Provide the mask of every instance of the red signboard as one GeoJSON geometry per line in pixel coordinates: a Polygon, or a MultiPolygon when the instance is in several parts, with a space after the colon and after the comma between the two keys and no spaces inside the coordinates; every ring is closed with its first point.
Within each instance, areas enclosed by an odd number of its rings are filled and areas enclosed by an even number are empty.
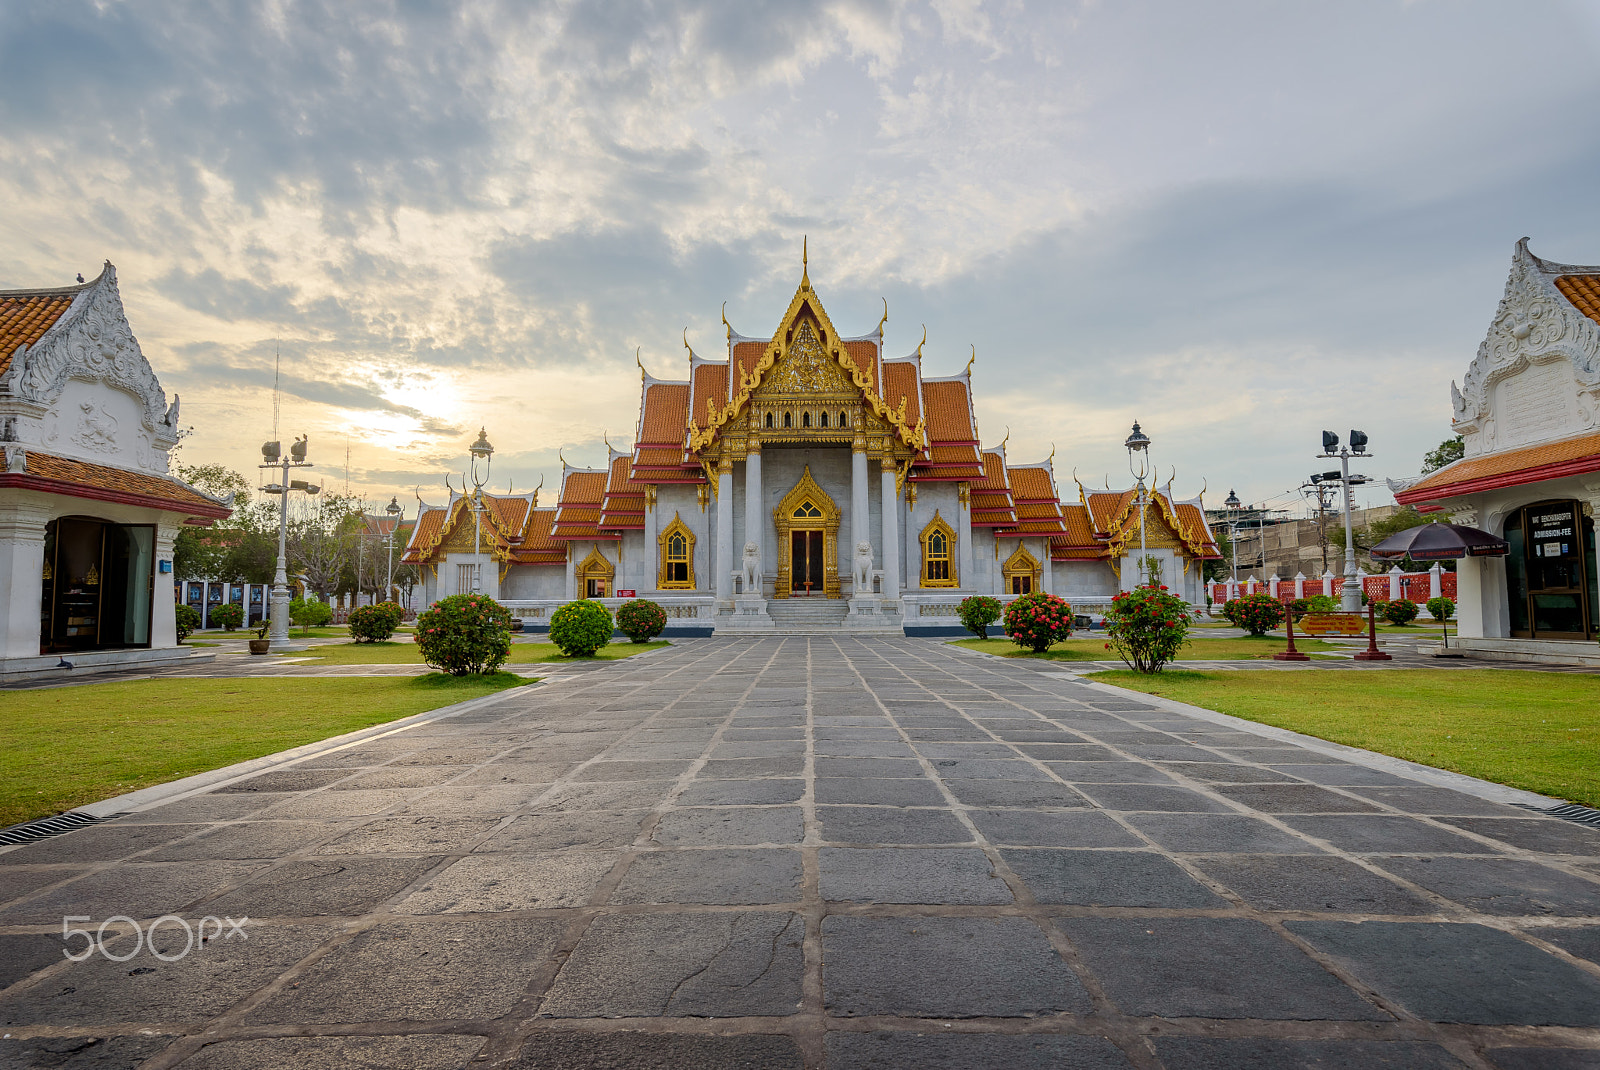
{"type": "Polygon", "coordinates": [[[631,589],[624,590],[620,589],[616,591],[616,596],[620,598],[636,598],[636,591],[631,589]]]}

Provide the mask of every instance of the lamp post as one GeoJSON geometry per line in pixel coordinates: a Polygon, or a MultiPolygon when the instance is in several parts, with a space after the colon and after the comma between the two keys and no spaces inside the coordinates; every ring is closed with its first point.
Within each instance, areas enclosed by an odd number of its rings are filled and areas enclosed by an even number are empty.
{"type": "Polygon", "coordinates": [[[1316,456],[1320,458],[1340,458],[1342,470],[1338,473],[1324,473],[1324,481],[1338,480],[1342,489],[1346,549],[1345,558],[1345,578],[1341,599],[1341,612],[1358,613],[1361,607],[1361,592],[1352,530],[1351,507],[1351,489],[1354,484],[1368,482],[1364,476],[1351,477],[1348,460],[1352,457],[1369,457],[1366,448],[1368,437],[1364,432],[1351,429],[1348,446],[1340,446],[1339,435],[1326,430],[1322,432],[1323,452],[1316,456]]]}
{"type": "Polygon", "coordinates": [[[288,455],[283,454],[278,440],[263,443],[261,469],[282,469],[280,482],[263,488],[266,493],[281,495],[280,510],[280,527],[274,580],[270,596],[269,650],[274,653],[296,651],[306,648],[291,643],[288,634],[291,597],[286,569],[287,504],[290,490],[299,490],[312,497],[320,492],[320,486],[289,478],[289,469],[313,467],[306,459],[307,437],[303,435],[292,443],[288,455]]]}
{"type": "Polygon", "coordinates": [[[482,489],[488,479],[493,449],[486,436],[486,429],[481,427],[479,437],[469,449],[471,456],[471,477],[474,489],[472,506],[474,515],[474,529],[475,533],[472,587],[474,595],[481,593],[481,525],[480,516],[483,506],[482,489]]]}
{"type": "Polygon", "coordinates": [[[403,509],[398,505],[397,496],[392,496],[391,501],[384,510],[389,519],[385,531],[385,539],[387,558],[387,564],[386,585],[384,595],[385,601],[389,599],[393,589],[392,577],[393,571],[393,551],[394,537],[400,522],[403,518],[403,509]]]}
{"type": "MultiPolygon", "coordinates": [[[[1237,527],[1238,521],[1236,516],[1230,516],[1227,522],[1230,532],[1231,570],[1230,574],[1233,580],[1237,583],[1237,527]]],[[[1224,502],[1224,506],[1232,513],[1236,514],[1243,506],[1232,487],[1224,502]]]]}
{"type": "Polygon", "coordinates": [[[1149,461],[1148,452],[1151,440],[1143,434],[1137,421],[1135,421],[1130,435],[1124,442],[1129,454],[1130,471],[1135,475],[1137,499],[1140,511],[1140,550],[1139,573],[1145,586],[1151,583],[1147,570],[1147,546],[1146,533],[1147,507],[1145,479],[1149,472],[1149,461]]]}

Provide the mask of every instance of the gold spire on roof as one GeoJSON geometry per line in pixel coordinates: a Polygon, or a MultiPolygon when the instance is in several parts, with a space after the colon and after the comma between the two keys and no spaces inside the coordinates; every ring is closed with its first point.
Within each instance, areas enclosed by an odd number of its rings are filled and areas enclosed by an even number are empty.
{"type": "Polygon", "coordinates": [[[970,376],[971,370],[975,362],[976,357],[975,344],[972,347],[972,354],[966,367],[963,373],[970,376]]]}
{"type": "Polygon", "coordinates": [[[926,342],[926,325],[922,324],[922,338],[917,347],[916,353],[919,358],[921,358],[923,348],[926,342]]]}
{"type": "Polygon", "coordinates": [[[726,340],[731,342],[731,337],[733,332],[730,324],[726,317],[726,301],[722,302],[721,316],[721,320],[725,328],[726,334],[726,340]]]}
{"type": "Polygon", "coordinates": [[[1056,446],[1052,441],[1052,448],[1049,456],[1046,462],[1047,464],[1052,462],[1056,452],[1056,446]]]}
{"type": "Polygon", "coordinates": [[[533,500],[531,508],[537,508],[538,504],[538,496],[544,482],[544,474],[541,473],[540,481],[533,493],[533,500]]]}
{"type": "Polygon", "coordinates": [[[648,376],[648,374],[642,363],[641,355],[642,347],[636,347],[636,362],[641,372],[642,379],[648,376]]]}
{"type": "Polygon", "coordinates": [[[810,290],[811,286],[808,274],[808,250],[807,246],[808,240],[807,236],[803,235],[802,258],[803,269],[802,273],[801,288],[804,290],[810,290]]]}
{"type": "Polygon", "coordinates": [[[877,332],[881,340],[883,332],[883,328],[888,318],[888,310],[886,297],[882,298],[884,307],[884,311],[877,328],[877,332]]]}
{"type": "Polygon", "coordinates": [[[1009,426],[1007,426],[1005,435],[1000,443],[996,447],[997,450],[1003,450],[1009,439],[1010,430],[1009,426]]]}

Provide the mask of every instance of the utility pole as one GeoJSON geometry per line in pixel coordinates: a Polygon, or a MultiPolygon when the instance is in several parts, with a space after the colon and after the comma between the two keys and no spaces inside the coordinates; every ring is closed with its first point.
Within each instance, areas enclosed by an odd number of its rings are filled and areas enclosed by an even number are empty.
{"type": "Polygon", "coordinates": [[[1319,536],[1319,542],[1324,574],[1328,571],[1328,554],[1327,515],[1332,487],[1324,484],[1324,475],[1320,473],[1313,473],[1300,489],[1307,497],[1314,496],[1316,500],[1316,520],[1319,536]]]}

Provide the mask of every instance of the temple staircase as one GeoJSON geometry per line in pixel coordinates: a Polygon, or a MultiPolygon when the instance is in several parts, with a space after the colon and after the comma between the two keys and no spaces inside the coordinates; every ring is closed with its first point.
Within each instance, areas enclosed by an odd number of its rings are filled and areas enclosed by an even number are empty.
{"type": "MultiPolygon", "coordinates": [[[[885,615],[878,625],[865,625],[848,618],[850,603],[845,599],[809,598],[768,599],[765,604],[766,611],[775,626],[752,634],[773,635],[898,635],[903,634],[899,614],[885,615]]],[[[728,616],[719,614],[717,621],[717,634],[743,634],[743,630],[728,616]]]]}

